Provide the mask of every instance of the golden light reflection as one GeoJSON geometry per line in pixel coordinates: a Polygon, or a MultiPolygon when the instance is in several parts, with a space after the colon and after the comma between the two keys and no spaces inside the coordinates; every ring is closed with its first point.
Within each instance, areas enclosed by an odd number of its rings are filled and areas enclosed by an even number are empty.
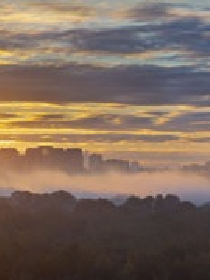
{"type": "Polygon", "coordinates": [[[66,148],[71,147],[77,147],[91,152],[112,153],[139,153],[170,154],[175,153],[180,154],[210,155],[210,144],[209,146],[210,132],[208,129],[208,125],[201,130],[195,130],[193,121],[185,117],[191,114],[210,113],[210,107],[180,106],[138,106],[126,104],[98,103],[72,103],[64,104],[31,102],[0,102],[0,148],[10,147],[14,147],[22,151],[29,147],[35,147],[39,145],[49,145],[66,148]],[[138,120],[134,127],[129,122],[130,118],[138,120]],[[175,119],[177,121],[176,127],[170,126],[170,122],[175,119]],[[141,123],[142,118],[150,121],[147,124],[141,123]],[[183,123],[185,124],[186,130],[183,130],[183,123]],[[108,119],[108,126],[105,125],[108,119]]]}

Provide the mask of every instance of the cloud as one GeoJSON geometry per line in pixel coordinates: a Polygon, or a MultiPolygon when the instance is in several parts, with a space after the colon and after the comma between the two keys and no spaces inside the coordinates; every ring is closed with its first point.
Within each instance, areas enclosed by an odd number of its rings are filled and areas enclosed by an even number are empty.
{"type": "Polygon", "coordinates": [[[59,1],[59,3],[51,2],[39,2],[28,4],[31,6],[44,11],[47,12],[52,12],[57,13],[74,15],[82,18],[81,19],[81,20],[87,17],[91,17],[96,15],[96,8],[93,7],[95,6],[84,5],[86,4],[72,3],[59,1]]]}
{"type": "Polygon", "coordinates": [[[205,6],[197,5],[195,7],[194,3],[190,3],[186,1],[182,1],[177,3],[173,2],[164,2],[156,1],[158,2],[151,1],[149,2],[137,3],[130,7],[122,9],[114,14],[115,16],[123,19],[127,19],[136,22],[158,22],[156,23],[164,22],[168,22],[181,19],[188,18],[192,17],[200,19],[208,19],[209,15],[209,8],[205,6]]]}
{"type": "Polygon", "coordinates": [[[135,21],[144,21],[162,19],[167,19],[167,18],[171,19],[173,16],[173,11],[172,9],[177,6],[179,6],[171,3],[160,3],[162,2],[156,3],[152,2],[150,3],[146,3],[136,4],[134,7],[123,10],[116,14],[123,18],[129,19],[135,21]]]}
{"type": "MultiPolygon", "coordinates": [[[[98,134],[96,129],[95,134],[91,135],[85,135],[77,134],[72,135],[67,134],[47,135],[32,135],[34,134],[26,135],[16,135],[15,140],[18,141],[32,143],[52,143],[50,144],[59,143],[69,143],[73,144],[88,143],[92,144],[97,143],[102,143],[103,145],[107,145],[115,143],[120,143],[123,141],[124,143],[128,142],[129,143],[131,142],[137,145],[144,143],[161,143],[174,141],[179,140],[179,136],[169,135],[144,135],[126,134],[110,134],[110,135],[105,132],[104,134],[98,134]]],[[[1,140],[9,139],[5,135],[1,140]]]]}
{"type": "Polygon", "coordinates": [[[16,114],[4,113],[0,113],[0,120],[3,119],[15,119],[19,116],[16,114]]]}
{"type": "Polygon", "coordinates": [[[148,23],[147,25],[139,26],[129,26],[129,25],[117,28],[97,29],[83,29],[65,32],[65,33],[58,35],[73,47],[75,51],[86,52],[95,52],[118,55],[139,54],[147,54],[147,52],[156,51],[158,56],[160,51],[166,51],[169,53],[175,51],[180,51],[180,55],[185,59],[189,58],[193,59],[193,55],[198,56],[208,56],[210,49],[209,47],[210,43],[210,37],[207,35],[210,28],[209,24],[205,23],[200,19],[195,17],[179,18],[169,22],[163,22],[158,24],[148,23]]]}
{"type": "MultiPolygon", "coordinates": [[[[63,129],[68,128],[75,129],[75,133],[77,129],[86,129],[86,133],[88,136],[88,130],[94,130],[97,136],[97,131],[101,131],[99,135],[100,137],[104,130],[104,137],[108,133],[114,131],[114,130],[119,131],[121,130],[124,131],[128,130],[128,132],[134,129],[145,129],[151,126],[151,121],[144,120],[144,118],[126,117],[118,116],[120,117],[110,117],[108,114],[103,116],[97,115],[94,117],[90,117],[82,118],[77,120],[59,119],[55,118],[45,119],[47,118],[42,119],[36,118],[33,120],[12,120],[9,122],[7,124],[8,129],[13,128],[27,128],[32,129],[36,127],[43,128],[57,128],[59,134],[59,129],[63,129]],[[134,123],[130,120],[134,119],[134,123]]],[[[126,133],[124,134],[117,136],[119,138],[125,138],[126,133]]],[[[113,136],[109,135],[110,139],[113,136]]]]}
{"type": "Polygon", "coordinates": [[[8,139],[36,143],[92,143],[101,143],[104,145],[108,143],[116,143],[125,145],[131,143],[138,145],[142,143],[163,143],[172,142],[176,144],[183,145],[187,143],[207,143],[207,139],[210,137],[209,126],[210,107],[188,106],[179,105],[169,106],[149,106],[121,104],[91,103],[72,103],[68,104],[62,103],[58,104],[42,103],[20,103],[16,102],[10,109],[9,103],[2,103],[0,107],[0,111],[3,117],[8,116],[7,118],[0,119],[2,140],[8,139]],[[13,116],[10,112],[16,111],[18,107],[18,114],[12,118],[8,117],[13,116]]]}
{"type": "MultiPolygon", "coordinates": [[[[198,113],[196,109],[192,109],[194,110],[188,112],[184,112],[183,114],[178,115],[174,118],[170,119],[166,122],[162,128],[167,129],[172,131],[175,130],[183,131],[187,133],[187,132],[191,132],[195,134],[204,131],[209,131],[210,125],[210,112],[205,112],[205,108],[203,112],[199,112],[198,113]]],[[[193,139],[195,137],[190,137],[189,140],[193,139]]],[[[205,137],[198,137],[202,139],[205,137]]]]}
{"type": "MultiPolygon", "coordinates": [[[[16,28],[12,18],[10,24],[1,23],[0,40],[0,64],[15,64],[20,66],[27,65],[41,65],[45,66],[50,65],[54,67],[72,63],[81,64],[97,65],[103,67],[113,67],[117,65],[142,65],[144,64],[165,67],[173,67],[177,66],[184,67],[192,66],[197,71],[209,70],[210,39],[209,35],[210,25],[206,19],[189,12],[186,17],[179,9],[191,10],[191,7],[183,4],[151,3],[149,4],[140,4],[136,7],[127,9],[128,16],[133,13],[139,14],[146,17],[159,19],[158,23],[151,20],[141,23],[132,23],[121,21],[111,24],[106,21],[102,24],[74,26],[67,23],[66,18],[63,19],[65,26],[55,22],[51,23],[49,27],[47,24],[40,26],[27,23],[22,23],[24,28],[16,28]],[[165,20],[166,17],[171,20],[165,20]],[[177,16],[180,11],[181,15],[177,16]],[[175,14],[172,18],[171,14],[175,14]],[[29,29],[25,29],[28,25],[29,29]]],[[[59,10],[61,15],[63,9],[77,13],[83,13],[89,15],[88,10],[93,10],[97,8],[87,5],[63,3],[55,4],[48,2],[40,2],[35,5],[33,1],[29,6],[33,9],[59,10]]],[[[23,10],[27,17],[28,10],[23,10]]],[[[39,23],[42,23],[41,17],[39,23]]]]}
{"type": "Polygon", "coordinates": [[[49,28],[57,24],[82,24],[94,20],[96,17],[98,12],[96,6],[90,5],[83,3],[74,2],[70,1],[63,1],[61,0],[56,2],[54,1],[44,1],[34,0],[28,1],[22,0],[18,0],[13,3],[9,0],[4,0],[0,5],[0,13],[1,25],[7,24],[14,29],[18,29],[21,30],[21,26],[24,30],[29,29],[33,29],[30,27],[34,26],[34,30],[41,27],[49,28]]]}
{"type": "Polygon", "coordinates": [[[135,66],[121,66],[109,68],[93,67],[89,65],[84,65],[71,64],[61,67],[33,66],[13,66],[1,68],[0,85],[0,101],[41,101],[58,102],[79,101],[106,102],[155,105],[166,104],[208,104],[208,101],[198,102],[198,98],[208,95],[210,86],[210,72],[199,72],[193,67],[174,67],[170,68],[151,65],[135,66]]]}
{"type": "Polygon", "coordinates": [[[210,137],[205,137],[203,138],[191,138],[190,137],[189,142],[202,143],[210,143],[210,137]]]}
{"type": "MultiPolygon", "coordinates": [[[[139,62],[145,59],[152,54],[151,59],[159,58],[165,64],[172,59],[174,64],[178,59],[184,64],[203,56],[205,57],[209,56],[209,51],[210,39],[209,34],[210,24],[201,17],[191,15],[186,17],[177,17],[173,18],[169,21],[160,21],[158,24],[151,21],[144,24],[138,24],[134,25],[130,24],[115,25],[111,26],[106,25],[102,27],[88,26],[81,28],[66,27],[65,29],[56,27],[48,29],[40,29],[36,28],[32,31],[11,30],[8,26],[3,25],[1,30],[0,49],[20,51],[30,50],[32,55],[28,58],[35,56],[40,62],[46,63],[47,56],[51,55],[51,61],[58,61],[62,62],[60,54],[65,55],[66,60],[73,59],[79,60],[80,53],[84,61],[86,59],[93,63],[97,60],[100,60],[101,55],[107,56],[107,62],[113,63],[119,60],[119,55],[124,56],[121,62],[123,65],[123,59],[129,59],[131,55],[135,55],[139,54],[139,62]],[[169,59],[163,55],[167,52],[169,59]],[[174,52],[176,56],[173,58],[174,52]]],[[[146,14],[145,9],[151,12],[151,17],[156,10],[164,14],[172,4],[155,3],[157,4],[148,4],[145,6],[140,5],[138,9],[133,8],[137,14],[139,9],[143,10],[146,14]]],[[[51,8],[53,9],[54,5],[49,5],[45,3],[37,5],[51,8]]],[[[200,63],[205,63],[205,61],[196,61],[200,63]]],[[[80,10],[76,5],[75,10],[80,10]]],[[[82,5],[81,10],[86,9],[82,5]]],[[[25,62],[29,61],[25,58],[25,62]]]]}
{"type": "Polygon", "coordinates": [[[52,122],[57,121],[64,121],[65,115],[59,114],[41,114],[37,116],[35,116],[35,118],[34,122],[45,122],[54,121],[52,122]]]}

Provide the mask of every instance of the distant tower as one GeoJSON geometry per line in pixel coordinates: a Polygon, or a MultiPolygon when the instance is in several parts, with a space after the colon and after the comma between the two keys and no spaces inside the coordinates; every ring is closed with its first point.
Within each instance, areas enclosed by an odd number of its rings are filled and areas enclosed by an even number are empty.
{"type": "Polygon", "coordinates": [[[106,169],[109,171],[127,172],[129,172],[129,163],[130,165],[129,161],[125,160],[117,159],[109,159],[105,161],[106,169]]]}
{"type": "Polygon", "coordinates": [[[102,155],[98,154],[93,154],[89,156],[89,167],[90,171],[96,171],[94,172],[102,171],[103,167],[103,160],[102,155]]]}
{"type": "Polygon", "coordinates": [[[74,148],[76,149],[67,149],[66,152],[67,157],[68,161],[69,171],[72,172],[83,172],[84,170],[84,158],[83,154],[82,149],[74,148]]]}
{"type": "Polygon", "coordinates": [[[12,148],[3,148],[5,149],[0,149],[0,162],[1,168],[11,168],[9,169],[18,168],[19,166],[19,164],[18,164],[20,156],[17,150],[12,148]]]}
{"type": "Polygon", "coordinates": [[[132,172],[136,172],[140,171],[140,166],[138,162],[136,161],[132,162],[130,164],[130,171],[132,172]]]}

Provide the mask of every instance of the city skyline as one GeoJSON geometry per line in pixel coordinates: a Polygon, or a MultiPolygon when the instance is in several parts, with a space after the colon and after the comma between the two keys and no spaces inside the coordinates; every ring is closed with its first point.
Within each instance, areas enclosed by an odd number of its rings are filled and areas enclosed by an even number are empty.
{"type": "Polygon", "coordinates": [[[60,148],[78,148],[109,157],[136,160],[146,165],[169,166],[208,162],[210,157],[210,59],[210,6],[207,0],[198,1],[193,0],[165,1],[141,1],[133,0],[128,2],[124,0],[109,1],[89,0],[85,1],[55,0],[36,1],[18,0],[14,2],[5,0],[0,2],[0,148],[16,148],[22,152],[28,148],[44,145],[60,148]]]}
{"type": "Polygon", "coordinates": [[[15,172],[23,172],[25,173],[37,171],[63,172],[70,175],[71,174],[90,174],[94,175],[99,174],[103,174],[111,172],[119,172],[123,174],[130,173],[138,173],[142,171],[156,171],[154,170],[150,170],[142,166],[139,162],[135,161],[110,158],[104,158],[103,155],[96,153],[90,153],[81,149],[77,148],[55,148],[52,146],[39,146],[35,148],[30,148],[26,149],[25,153],[21,154],[17,149],[13,148],[6,148],[0,149],[0,159],[1,171],[6,172],[9,170],[15,172]]]}

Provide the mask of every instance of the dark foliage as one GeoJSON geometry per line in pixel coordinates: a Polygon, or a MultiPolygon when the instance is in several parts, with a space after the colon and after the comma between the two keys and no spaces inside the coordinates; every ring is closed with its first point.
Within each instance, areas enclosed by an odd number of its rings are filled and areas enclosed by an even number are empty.
{"type": "Polygon", "coordinates": [[[132,280],[137,279],[150,280],[177,280],[210,279],[210,207],[206,205],[198,208],[188,202],[180,202],[179,198],[172,195],[142,198],[130,197],[122,206],[116,206],[109,201],[103,199],[95,200],[86,199],[78,201],[70,194],[60,191],[52,194],[32,194],[28,192],[16,192],[9,198],[1,198],[0,203],[0,279],[19,280],[70,280],[97,279],[102,280],[113,279],[132,280]]]}

